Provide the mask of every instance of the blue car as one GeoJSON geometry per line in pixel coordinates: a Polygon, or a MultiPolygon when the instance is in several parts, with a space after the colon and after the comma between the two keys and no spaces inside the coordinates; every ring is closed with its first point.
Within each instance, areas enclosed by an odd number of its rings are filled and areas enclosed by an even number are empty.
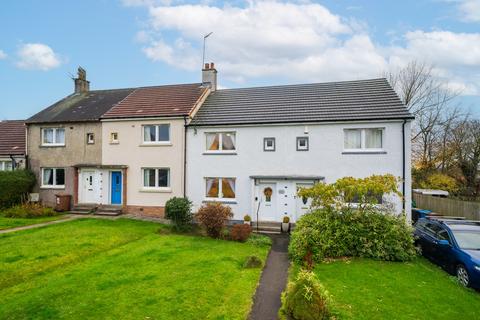
{"type": "Polygon", "coordinates": [[[415,242],[424,256],[450,273],[456,275],[459,282],[464,286],[480,289],[480,222],[476,221],[454,220],[435,218],[421,218],[416,222],[414,234],[415,242]]]}

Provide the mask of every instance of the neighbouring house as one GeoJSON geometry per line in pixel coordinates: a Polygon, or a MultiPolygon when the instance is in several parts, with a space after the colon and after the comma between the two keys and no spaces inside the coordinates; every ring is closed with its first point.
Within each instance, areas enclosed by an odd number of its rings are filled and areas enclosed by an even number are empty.
{"type": "Polygon", "coordinates": [[[119,166],[102,166],[102,128],[100,117],[134,91],[134,89],[90,90],[85,70],[79,67],[74,93],[64,98],[33,116],[26,121],[27,127],[29,166],[37,177],[37,185],[34,191],[39,193],[41,202],[46,205],[55,206],[55,194],[67,194],[72,195],[72,205],[81,202],[89,202],[101,204],[108,204],[112,202],[109,195],[111,175],[126,169],[119,166]],[[91,196],[91,190],[96,189],[106,190],[95,198],[91,196]],[[87,174],[97,170],[101,173],[97,175],[87,174]]]}
{"type": "Polygon", "coordinates": [[[294,222],[309,209],[308,199],[297,198],[297,190],[302,187],[308,187],[318,182],[332,182],[344,176],[364,177],[376,174],[392,174],[403,179],[400,189],[405,197],[384,194],[382,199],[394,204],[396,212],[400,213],[404,210],[409,219],[411,210],[411,147],[410,142],[411,122],[413,118],[385,78],[355,81],[218,90],[211,93],[188,126],[187,137],[187,194],[197,208],[207,201],[218,201],[231,206],[235,214],[234,219],[241,220],[246,213],[260,221],[280,221],[286,215],[294,222]]]}
{"type": "Polygon", "coordinates": [[[24,169],[26,166],[26,129],[24,120],[8,120],[6,121],[0,121],[0,171],[9,171],[17,169],[24,169]]]}

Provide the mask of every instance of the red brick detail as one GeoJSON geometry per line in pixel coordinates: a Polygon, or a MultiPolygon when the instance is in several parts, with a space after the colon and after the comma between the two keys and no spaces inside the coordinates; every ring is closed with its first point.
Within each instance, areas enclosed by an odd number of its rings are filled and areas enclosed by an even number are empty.
{"type": "Polygon", "coordinates": [[[141,216],[148,216],[153,217],[164,218],[165,214],[165,209],[164,207],[156,206],[133,206],[130,205],[126,206],[126,213],[141,216]]]}

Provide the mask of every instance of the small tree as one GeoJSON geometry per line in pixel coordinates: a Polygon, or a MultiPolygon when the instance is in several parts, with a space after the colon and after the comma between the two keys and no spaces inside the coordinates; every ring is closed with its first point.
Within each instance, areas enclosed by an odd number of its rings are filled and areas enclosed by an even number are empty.
{"type": "Polygon", "coordinates": [[[178,230],[178,231],[182,231],[188,229],[192,225],[193,219],[193,215],[191,210],[192,206],[192,202],[187,198],[174,197],[170,199],[166,202],[165,210],[166,217],[172,221],[174,228],[178,230]]]}
{"type": "Polygon", "coordinates": [[[195,216],[201,225],[205,228],[208,235],[213,238],[219,238],[229,219],[233,217],[232,209],[229,206],[225,206],[220,203],[216,202],[212,202],[204,205],[199,209],[195,216]]]}

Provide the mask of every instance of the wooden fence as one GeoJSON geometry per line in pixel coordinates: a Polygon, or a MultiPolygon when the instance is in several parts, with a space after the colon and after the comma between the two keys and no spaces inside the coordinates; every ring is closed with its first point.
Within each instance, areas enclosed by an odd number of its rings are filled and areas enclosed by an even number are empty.
{"type": "Polygon", "coordinates": [[[432,210],[434,212],[450,216],[455,216],[464,217],[470,220],[480,220],[480,202],[472,202],[453,199],[446,198],[442,198],[419,194],[417,193],[413,193],[413,199],[415,202],[417,208],[424,209],[432,210]]]}

